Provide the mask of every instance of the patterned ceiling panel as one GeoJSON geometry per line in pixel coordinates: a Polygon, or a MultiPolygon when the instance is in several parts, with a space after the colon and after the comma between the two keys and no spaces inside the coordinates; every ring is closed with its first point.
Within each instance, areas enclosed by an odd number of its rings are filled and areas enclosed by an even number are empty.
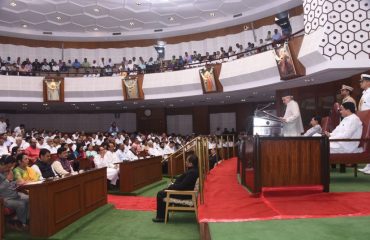
{"type": "Polygon", "coordinates": [[[41,34],[46,28],[60,36],[69,36],[69,33],[77,34],[91,31],[91,28],[96,29],[97,33],[106,36],[111,36],[114,30],[121,29],[123,36],[126,32],[129,36],[146,34],[150,31],[154,32],[153,26],[157,26],[174,33],[177,31],[182,34],[187,33],[199,32],[203,30],[210,30],[243,23],[275,14],[303,4],[301,0],[280,0],[272,2],[268,0],[155,0],[0,0],[0,33],[8,32],[12,35],[41,34]],[[235,19],[236,14],[243,14],[235,19]]]}
{"type": "Polygon", "coordinates": [[[357,58],[361,56],[369,56],[370,52],[370,0],[304,0],[304,22],[306,34],[310,34],[321,28],[323,29],[323,33],[320,46],[322,50],[323,55],[331,59],[334,57],[339,57],[343,59],[350,58],[357,58]]]}

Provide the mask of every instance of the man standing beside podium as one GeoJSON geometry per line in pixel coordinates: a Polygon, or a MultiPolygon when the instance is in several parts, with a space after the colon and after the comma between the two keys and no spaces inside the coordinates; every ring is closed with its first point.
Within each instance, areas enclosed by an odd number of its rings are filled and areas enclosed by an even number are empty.
{"type": "Polygon", "coordinates": [[[297,102],[293,100],[293,96],[286,94],[286,95],[282,97],[282,99],[283,103],[287,106],[286,109],[284,116],[284,117],[279,118],[284,122],[283,131],[284,136],[300,136],[303,131],[304,133],[304,130],[301,116],[299,106],[297,102]]]}

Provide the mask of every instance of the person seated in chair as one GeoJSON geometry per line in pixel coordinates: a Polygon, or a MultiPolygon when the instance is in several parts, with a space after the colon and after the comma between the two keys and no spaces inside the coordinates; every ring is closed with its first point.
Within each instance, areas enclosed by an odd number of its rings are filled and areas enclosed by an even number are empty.
{"type": "Polygon", "coordinates": [[[320,127],[321,121],[321,117],[319,116],[315,116],[311,118],[310,124],[312,127],[305,132],[303,136],[321,136],[322,130],[321,125],[320,127]]]}
{"type": "MultiPolygon", "coordinates": [[[[334,129],[332,133],[326,132],[324,133],[331,139],[360,139],[362,135],[363,126],[361,121],[355,113],[355,104],[351,102],[344,102],[340,107],[340,112],[343,119],[338,126],[334,129]]],[[[355,153],[363,151],[361,148],[358,148],[359,144],[359,141],[350,141],[344,142],[339,141],[337,142],[330,142],[330,153],[355,153]]]]}
{"type": "Polygon", "coordinates": [[[28,228],[27,224],[29,208],[29,199],[27,195],[20,193],[16,190],[17,186],[14,180],[13,171],[15,160],[13,156],[3,156],[0,161],[0,197],[4,199],[4,203],[5,207],[12,209],[16,212],[17,219],[21,224],[21,230],[25,230],[28,228]]]}
{"type": "Polygon", "coordinates": [[[75,174],[75,172],[72,167],[70,162],[67,158],[68,154],[67,149],[66,149],[62,147],[57,150],[57,154],[58,158],[51,164],[51,166],[55,173],[57,173],[60,177],[67,176],[74,174],[75,174]]]}
{"type": "MultiPolygon", "coordinates": [[[[194,154],[192,154],[187,157],[186,162],[186,163],[188,170],[177,178],[176,181],[167,188],[162,190],[157,193],[157,209],[156,218],[151,219],[154,222],[164,222],[166,202],[164,202],[165,197],[166,199],[166,194],[165,190],[194,190],[195,185],[197,180],[199,176],[198,163],[198,157],[194,154]]],[[[179,196],[175,197],[181,199],[182,196],[179,196]]]]}
{"type": "Polygon", "coordinates": [[[209,169],[213,169],[216,164],[217,166],[218,160],[219,160],[217,155],[216,153],[216,149],[214,148],[211,149],[211,154],[209,156],[209,169]]]}
{"type": "Polygon", "coordinates": [[[51,162],[52,162],[51,158],[50,151],[46,149],[41,149],[39,155],[39,160],[38,158],[33,166],[32,164],[32,168],[40,175],[45,179],[48,178],[52,178],[56,176],[56,175],[51,166],[51,162]]]}

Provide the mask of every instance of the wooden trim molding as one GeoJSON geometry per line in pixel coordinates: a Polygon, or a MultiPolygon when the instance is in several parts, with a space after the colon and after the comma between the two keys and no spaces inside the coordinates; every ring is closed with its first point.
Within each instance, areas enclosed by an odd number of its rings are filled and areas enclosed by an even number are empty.
{"type": "MultiPolygon", "coordinates": [[[[0,44],[9,44],[26,46],[31,47],[61,48],[65,49],[70,48],[78,49],[82,48],[87,49],[125,48],[134,47],[144,47],[156,45],[157,39],[129,40],[131,41],[116,41],[94,42],[52,41],[47,41],[28,39],[0,36],[0,44]]],[[[232,34],[236,34],[244,31],[245,26],[252,30],[252,24],[255,29],[267,25],[274,24],[275,20],[275,16],[270,16],[251,22],[237,25],[225,28],[204,32],[160,39],[167,42],[167,44],[175,44],[192,41],[200,41],[209,38],[213,38],[220,37],[232,34]]],[[[298,16],[303,14],[303,6],[298,6],[289,10],[290,17],[298,16]]]]}

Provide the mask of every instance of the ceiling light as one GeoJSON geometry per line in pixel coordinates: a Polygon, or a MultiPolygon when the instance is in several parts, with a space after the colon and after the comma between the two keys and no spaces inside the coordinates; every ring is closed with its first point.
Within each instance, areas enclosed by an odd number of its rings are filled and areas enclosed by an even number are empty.
{"type": "Polygon", "coordinates": [[[169,17],[169,19],[168,17],[169,21],[174,21],[174,17],[169,17]]]}
{"type": "Polygon", "coordinates": [[[59,16],[56,17],[57,20],[61,20],[62,18],[59,16]]]}
{"type": "Polygon", "coordinates": [[[232,96],[227,95],[229,96],[226,96],[226,98],[230,98],[232,96]]]}
{"type": "Polygon", "coordinates": [[[48,104],[46,103],[44,103],[43,106],[48,106],[48,104]]]}
{"type": "Polygon", "coordinates": [[[134,22],[132,22],[128,23],[132,26],[134,25],[134,22]]]}
{"type": "Polygon", "coordinates": [[[212,12],[208,14],[212,17],[216,16],[215,15],[215,14],[216,13],[212,12]]]}
{"type": "Polygon", "coordinates": [[[241,102],[246,102],[246,99],[241,99],[241,102]]]}
{"type": "Polygon", "coordinates": [[[73,103],[70,105],[74,106],[77,105],[73,103]]]}
{"type": "Polygon", "coordinates": [[[136,2],[136,5],[139,6],[141,5],[141,2],[137,1],[139,2],[136,2]]]}
{"type": "Polygon", "coordinates": [[[21,104],[24,106],[25,106],[29,105],[26,103],[21,104]]]}
{"type": "Polygon", "coordinates": [[[138,102],[133,102],[134,105],[138,104],[138,102]]]}
{"type": "Polygon", "coordinates": [[[96,104],[92,103],[89,105],[93,106],[96,104]]]}
{"type": "Polygon", "coordinates": [[[10,3],[10,6],[15,7],[17,6],[16,1],[15,3],[14,1],[10,3]]]}
{"type": "Polygon", "coordinates": [[[29,26],[27,24],[23,24],[22,26],[23,28],[27,28],[29,26]]]}
{"type": "Polygon", "coordinates": [[[253,92],[253,95],[257,95],[259,93],[257,92],[253,92]]]}
{"type": "Polygon", "coordinates": [[[163,103],[166,101],[162,100],[159,102],[163,103]]]}
{"type": "Polygon", "coordinates": [[[101,11],[97,8],[92,9],[95,11],[93,12],[99,12],[101,11]]]}
{"type": "Polygon", "coordinates": [[[99,28],[94,28],[94,31],[99,31],[99,28]]]}

